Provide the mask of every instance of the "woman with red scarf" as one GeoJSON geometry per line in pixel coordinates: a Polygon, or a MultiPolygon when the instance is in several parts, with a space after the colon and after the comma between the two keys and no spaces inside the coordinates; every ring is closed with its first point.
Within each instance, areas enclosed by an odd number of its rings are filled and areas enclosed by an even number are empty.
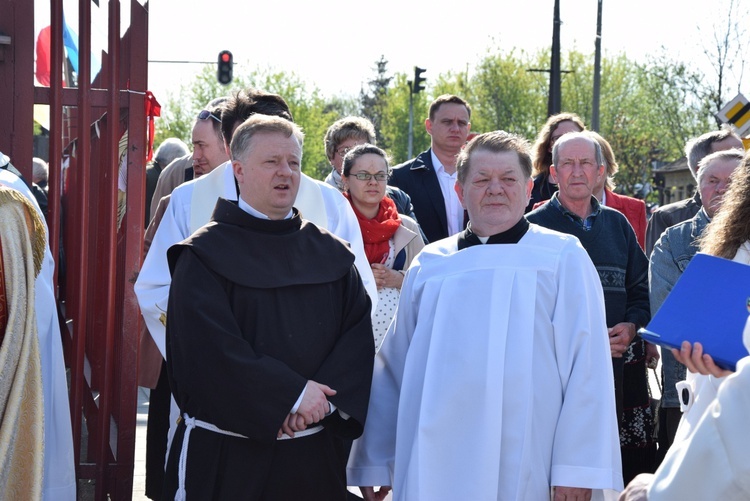
{"type": "Polygon", "coordinates": [[[377,309],[373,317],[373,332],[377,351],[381,344],[386,331],[395,312],[405,272],[414,257],[424,246],[418,224],[407,216],[399,214],[393,201],[385,195],[389,169],[386,153],[381,149],[370,144],[364,144],[355,147],[344,156],[343,172],[344,194],[350,202],[357,217],[362,233],[366,254],[374,275],[379,295],[377,309]]]}

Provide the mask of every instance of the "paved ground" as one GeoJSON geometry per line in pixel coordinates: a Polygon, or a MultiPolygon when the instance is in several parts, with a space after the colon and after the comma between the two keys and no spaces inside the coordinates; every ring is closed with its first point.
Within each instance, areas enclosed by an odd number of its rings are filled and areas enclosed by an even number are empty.
{"type": "Polygon", "coordinates": [[[149,389],[139,387],[138,394],[138,404],[136,422],[136,438],[134,462],[133,495],[132,500],[143,501],[148,499],[145,495],[145,459],[146,431],[149,389]]]}

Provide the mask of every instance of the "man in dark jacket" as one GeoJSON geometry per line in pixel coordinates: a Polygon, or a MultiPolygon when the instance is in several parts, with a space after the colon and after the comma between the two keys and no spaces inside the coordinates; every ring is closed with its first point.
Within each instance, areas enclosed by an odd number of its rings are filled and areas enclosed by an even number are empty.
{"type": "Polygon", "coordinates": [[[454,188],[456,177],[456,157],[466,142],[470,129],[470,120],[471,110],[467,102],[455,95],[441,95],[429,106],[429,115],[425,122],[426,129],[431,138],[431,147],[413,159],[395,167],[389,181],[390,185],[400,188],[411,197],[417,219],[429,242],[433,242],[462,231],[466,226],[467,219],[454,188]]]}
{"type": "MultiPolygon", "coordinates": [[[[650,256],[655,243],[666,229],[677,224],[690,219],[698,213],[702,205],[699,191],[697,190],[693,197],[666,205],[657,209],[652,215],[648,223],[646,234],[646,255],[650,256]]],[[[700,161],[709,154],[719,151],[731,149],[743,149],[742,141],[736,134],[729,129],[722,129],[706,133],[688,142],[685,148],[688,166],[696,180],[700,161]]]]}

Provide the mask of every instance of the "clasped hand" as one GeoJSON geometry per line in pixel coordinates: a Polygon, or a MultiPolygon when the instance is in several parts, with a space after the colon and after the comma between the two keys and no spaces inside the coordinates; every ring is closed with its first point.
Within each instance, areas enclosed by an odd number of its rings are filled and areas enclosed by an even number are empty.
{"type": "Polygon", "coordinates": [[[383,264],[373,263],[371,266],[377,289],[388,288],[395,288],[400,289],[402,285],[404,276],[399,271],[391,269],[383,264]]]}
{"type": "Polygon", "coordinates": [[[610,345],[611,355],[614,358],[621,358],[636,335],[636,328],[635,324],[628,322],[622,322],[608,329],[610,345]]]}
{"type": "Polygon", "coordinates": [[[336,394],[336,391],[325,385],[311,380],[307,382],[305,392],[301,402],[296,412],[287,416],[276,436],[281,437],[284,433],[294,438],[294,433],[305,430],[309,426],[320,422],[330,411],[330,405],[327,398],[336,394]]]}

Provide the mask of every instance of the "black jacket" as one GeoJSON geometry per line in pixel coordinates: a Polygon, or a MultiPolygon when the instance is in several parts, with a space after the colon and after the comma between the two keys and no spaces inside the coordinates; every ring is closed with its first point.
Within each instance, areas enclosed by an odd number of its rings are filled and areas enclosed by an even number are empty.
{"type": "Polygon", "coordinates": [[[449,236],[448,229],[445,203],[437,176],[431,158],[431,150],[429,149],[413,159],[394,167],[388,183],[404,191],[410,196],[414,209],[414,213],[428,241],[433,242],[449,236]]]}

